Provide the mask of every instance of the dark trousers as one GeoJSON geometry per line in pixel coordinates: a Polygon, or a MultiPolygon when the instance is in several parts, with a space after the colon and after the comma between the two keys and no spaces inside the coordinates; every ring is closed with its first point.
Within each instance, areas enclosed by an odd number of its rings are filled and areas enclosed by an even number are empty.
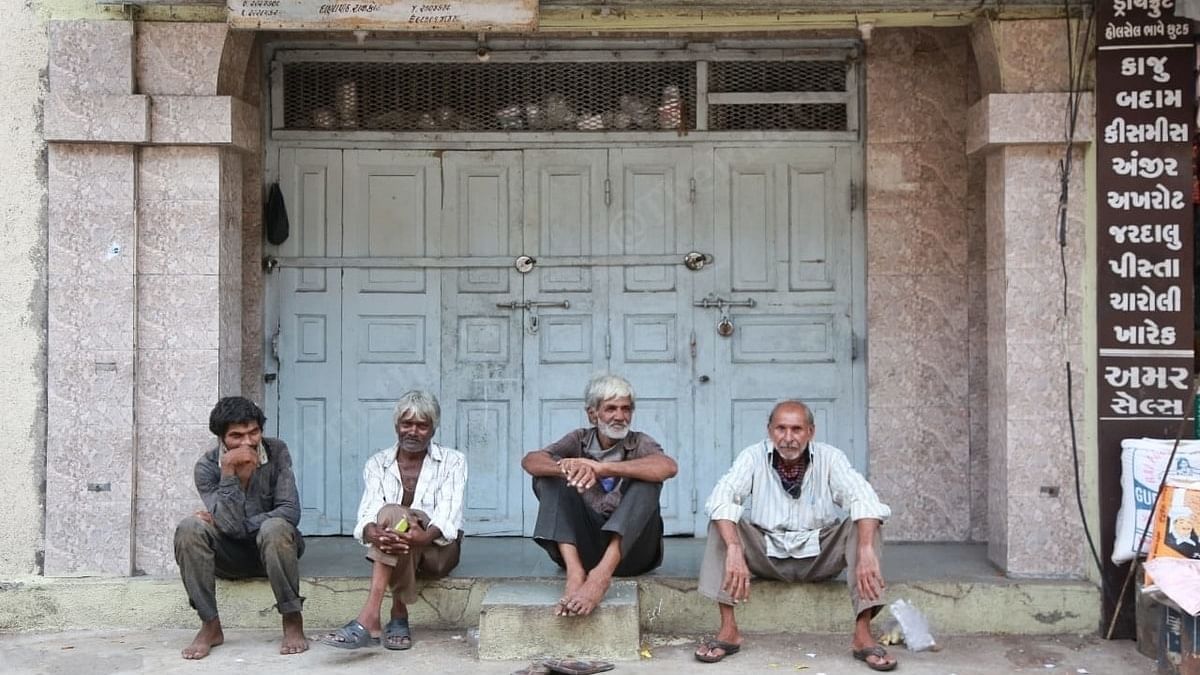
{"type": "Polygon", "coordinates": [[[557,544],[564,543],[575,545],[585,570],[591,570],[600,562],[613,534],[621,536],[621,559],[614,573],[618,576],[633,576],[646,573],[658,567],[663,560],[663,529],[659,501],[662,483],[626,480],[619,506],[608,516],[591,510],[577,490],[560,477],[534,477],[533,488],[540,502],[533,538],[560,567],[566,567],[557,544]]]}
{"type": "Polygon", "coordinates": [[[215,593],[215,578],[238,579],[267,576],[276,600],[276,607],[281,614],[301,611],[304,599],[299,594],[299,576],[298,561],[304,550],[304,542],[296,527],[283,518],[270,518],[263,522],[254,540],[240,540],[221,534],[216,527],[192,515],[179,522],[174,539],[175,555],[191,606],[196,609],[202,622],[218,617],[215,593]]]}

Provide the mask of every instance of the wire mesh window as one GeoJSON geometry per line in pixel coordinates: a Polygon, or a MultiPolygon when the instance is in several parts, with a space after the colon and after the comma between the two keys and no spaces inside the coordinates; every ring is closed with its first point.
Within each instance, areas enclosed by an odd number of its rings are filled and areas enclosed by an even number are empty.
{"type": "Polygon", "coordinates": [[[460,131],[608,131],[693,129],[695,125],[695,64],[687,62],[645,63],[412,63],[298,62],[284,64],[283,75],[284,123],[286,129],[377,130],[409,132],[460,131]]]}
{"type": "Polygon", "coordinates": [[[710,64],[709,90],[713,92],[845,92],[847,88],[847,76],[848,64],[844,61],[793,61],[777,62],[755,61],[718,61],[710,64]]]}
{"type": "Polygon", "coordinates": [[[847,129],[847,112],[845,104],[740,104],[736,105],[712,105],[709,110],[709,128],[715,130],[806,130],[839,131],[847,129]]]}

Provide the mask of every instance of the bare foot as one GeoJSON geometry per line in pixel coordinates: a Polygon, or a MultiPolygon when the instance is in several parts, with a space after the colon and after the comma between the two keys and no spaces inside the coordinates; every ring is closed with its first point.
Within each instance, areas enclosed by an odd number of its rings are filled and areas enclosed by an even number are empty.
{"type": "Polygon", "coordinates": [[[567,598],[566,607],[572,615],[581,616],[589,615],[603,599],[610,585],[611,576],[596,574],[594,569],[584,583],[576,592],[567,598]]]}
{"type": "Polygon", "coordinates": [[[554,612],[556,616],[570,616],[574,614],[568,607],[569,600],[576,594],[586,581],[586,573],[581,571],[577,573],[568,572],[564,592],[557,604],[554,612]]]}
{"type": "Polygon", "coordinates": [[[298,612],[293,612],[282,615],[283,637],[280,647],[280,654],[287,655],[296,654],[306,651],[309,647],[307,639],[304,634],[302,613],[298,612]]]}
{"type": "Polygon", "coordinates": [[[223,632],[218,616],[208,621],[203,622],[202,626],[190,644],[181,651],[182,658],[190,660],[197,660],[206,657],[210,652],[212,647],[221,645],[224,639],[223,632]]]}

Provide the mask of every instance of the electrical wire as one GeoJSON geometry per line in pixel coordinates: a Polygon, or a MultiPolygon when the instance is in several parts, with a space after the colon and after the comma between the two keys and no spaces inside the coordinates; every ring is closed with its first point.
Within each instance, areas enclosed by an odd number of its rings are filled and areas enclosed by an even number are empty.
{"type": "MultiPolygon", "coordinates": [[[[1070,0],[1064,0],[1063,4],[1068,56],[1068,94],[1064,125],[1064,156],[1059,163],[1059,197],[1056,215],[1056,239],[1058,244],[1062,283],[1062,303],[1064,319],[1069,320],[1069,276],[1065,256],[1067,244],[1067,222],[1071,175],[1073,167],[1073,148],[1079,111],[1085,60],[1090,46],[1095,11],[1087,12],[1084,3],[1079,4],[1080,14],[1072,33],[1072,13],[1070,0]],[[1087,13],[1086,28],[1082,15],[1087,13]]],[[[1082,495],[1078,442],[1073,409],[1074,387],[1070,359],[1065,362],[1066,380],[1066,397],[1072,456],[1074,490],[1078,512],[1092,559],[1099,572],[1101,594],[1109,606],[1116,606],[1121,598],[1115,601],[1104,577],[1104,569],[1088,521],[1082,495]]]]}

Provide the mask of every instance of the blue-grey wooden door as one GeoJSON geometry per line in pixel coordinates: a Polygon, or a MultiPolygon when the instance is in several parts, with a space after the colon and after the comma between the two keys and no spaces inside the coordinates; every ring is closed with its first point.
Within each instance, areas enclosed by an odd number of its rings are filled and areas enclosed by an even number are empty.
{"type": "MultiPolygon", "coordinates": [[[[301,498],[302,509],[301,530],[309,534],[337,534],[343,531],[342,481],[345,476],[353,476],[354,468],[342,463],[341,372],[342,363],[341,268],[280,268],[269,281],[278,309],[276,325],[269,327],[272,335],[266,370],[279,373],[277,388],[277,420],[269,420],[270,429],[289,444],[301,498]]],[[[293,235],[275,251],[276,256],[342,256],[342,151],[286,148],[280,150],[279,181],[289,213],[293,235]]]]}
{"type": "Polygon", "coordinates": [[[467,533],[478,535],[520,535],[523,531],[523,485],[528,481],[519,465],[523,450],[523,314],[512,305],[524,301],[523,276],[509,263],[523,252],[522,154],[518,151],[447,152],[441,157],[444,188],[442,219],[442,254],[462,261],[463,265],[442,270],[441,334],[443,354],[441,381],[443,418],[439,438],[467,454],[469,470],[465,516],[467,533]]]}
{"type": "Polygon", "coordinates": [[[818,439],[841,447],[860,469],[865,468],[865,418],[860,407],[853,361],[854,278],[852,154],[848,148],[830,147],[807,148],[804,152],[765,148],[719,148],[714,151],[713,180],[714,285],[709,298],[732,301],[732,306],[699,309],[696,318],[702,377],[708,380],[699,390],[697,406],[712,413],[697,417],[702,435],[714,438],[716,450],[698,486],[705,495],[739,450],[766,436],[767,415],[776,399],[797,397],[809,403],[816,419],[818,439]],[[723,316],[732,321],[733,333],[725,338],[718,333],[717,324],[723,316]]]}

